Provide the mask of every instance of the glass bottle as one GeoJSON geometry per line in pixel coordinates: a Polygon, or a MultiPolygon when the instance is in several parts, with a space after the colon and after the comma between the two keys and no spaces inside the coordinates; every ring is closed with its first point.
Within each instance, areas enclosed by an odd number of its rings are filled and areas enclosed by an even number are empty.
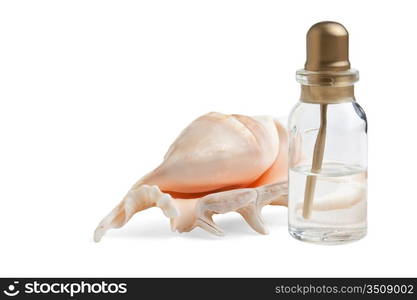
{"type": "Polygon", "coordinates": [[[312,26],[307,35],[307,61],[304,69],[297,72],[297,80],[301,85],[301,93],[300,100],[290,114],[288,127],[290,136],[289,159],[289,231],[292,236],[304,241],[333,244],[357,240],[365,236],[367,229],[367,121],[365,113],[356,101],[354,95],[354,84],[358,79],[358,72],[350,68],[348,57],[348,32],[341,24],[334,22],[321,22],[312,26]]]}

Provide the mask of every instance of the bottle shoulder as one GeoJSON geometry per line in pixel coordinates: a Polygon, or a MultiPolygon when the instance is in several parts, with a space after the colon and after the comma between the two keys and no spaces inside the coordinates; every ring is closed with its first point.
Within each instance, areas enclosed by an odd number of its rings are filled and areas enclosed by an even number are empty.
{"type": "Polygon", "coordinates": [[[299,101],[292,109],[288,119],[288,129],[299,128],[310,128],[318,126],[320,122],[320,116],[321,112],[320,105],[327,105],[326,113],[328,125],[337,128],[342,128],[363,127],[367,131],[367,119],[366,114],[362,107],[356,101],[334,104],[325,104],[307,103],[299,101]]]}

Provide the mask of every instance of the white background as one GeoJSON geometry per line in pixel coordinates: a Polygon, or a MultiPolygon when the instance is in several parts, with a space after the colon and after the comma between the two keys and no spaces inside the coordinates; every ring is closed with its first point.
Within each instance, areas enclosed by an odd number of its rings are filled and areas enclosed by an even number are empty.
{"type": "Polygon", "coordinates": [[[417,24],[415,1],[151,1],[1,1],[0,10],[0,276],[417,276],[416,241],[417,217],[416,138],[417,102],[416,90],[417,24]],[[216,216],[214,221],[228,233],[224,238],[213,237],[199,229],[183,234],[171,233],[168,219],[157,208],[138,213],[123,229],[110,231],[98,245],[91,240],[96,225],[120,200],[135,181],[158,165],[171,142],[191,120],[209,111],[219,111],[225,113],[287,115],[299,97],[299,86],[295,80],[295,70],[303,67],[305,56],[305,34],[312,24],[323,19],[342,22],[351,33],[351,62],[362,74],[356,89],[357,99],[369,116],[369,234],[364,240],[341,246],[319,246],[299,242],[287,234],[286,207],[266,207],[263,212],[271,234],[263,236],[253,232],[236,213],[216,216]]]}

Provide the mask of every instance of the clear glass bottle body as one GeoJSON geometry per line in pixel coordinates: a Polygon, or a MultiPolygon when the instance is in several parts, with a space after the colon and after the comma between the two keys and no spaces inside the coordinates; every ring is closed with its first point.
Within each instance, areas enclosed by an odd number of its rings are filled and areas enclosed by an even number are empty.
{"type": "Polygon", "coordinates": [[[312,171],[312,164],[315,146],[321,122],[321,103],[313,103],[299,102],[294,108],[289,117],[290,149],[289,158],[289,232],[295,238],[306,241],[324,243],[341,243],[359,239],[366,235],[367,227],[367,123],[366,116],[363,110],[354,99],[352,94],[352,99],[346,99],[340,103],[327,103],[327,119],[323,159],[320,170],[316,172],[312,171]],[[310,216],[306,218],[303,214],[307,181],[309,177],[314,177],[314,192],[312,200],[310,216]]]}

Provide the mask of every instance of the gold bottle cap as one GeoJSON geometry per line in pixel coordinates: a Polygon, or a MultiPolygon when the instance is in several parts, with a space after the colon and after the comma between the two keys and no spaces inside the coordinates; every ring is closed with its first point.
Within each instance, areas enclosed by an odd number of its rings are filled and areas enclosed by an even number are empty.
{"type": "Polygon", "coordinates": [[[350,69],[349,54],[349,35],[347,30],[341,23],[326,21],[317,23],[310,28],[307,34],[307,60],[305,64],[305,70],[312,71],[345,71],[350,69]]]}
{"type": "Polygon", "coordinates": [[[338,103],[352,101],[354,98],[354,89],[353,85],[359,78],[359,72],[350,68],[349,55],[349,34],[345,27],[339,23],[335,22],[326,21],[317,23],[310,28],[307,34],[307,58],[304,69],[297,71],[297,81],[302,84],[302,91],[300,100],[304,102],[315,103],[338,103]]]}

